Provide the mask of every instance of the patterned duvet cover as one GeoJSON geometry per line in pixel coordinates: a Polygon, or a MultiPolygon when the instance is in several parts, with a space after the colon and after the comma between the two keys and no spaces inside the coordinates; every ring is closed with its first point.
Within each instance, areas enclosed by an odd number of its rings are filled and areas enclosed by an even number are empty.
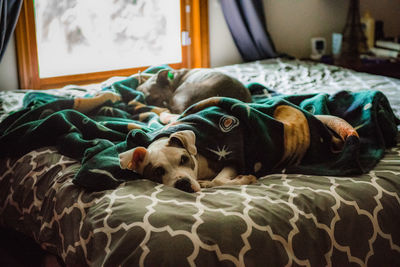
{"type": "MultiPolygon", "coordinates": [[[[73,184],[72,179],[80,166],[79,162],[59,154],[53,147],[42,148],[17,158],[0,159],[0,225],[23,233],[31,237],[44,249],[61,257],[67,265],[116,266],[279,266],[400,266],[400,144],[386,152],[385,156],[375,168],[367,174],[353,177],[338,177],[277,173],[260,178],[257,184],[246,186],[227,186],[203,190],[199,193],[191,194],[145,180],[129,181],[112,190],[89,192],[73,184]]],[[[354,91],[369,89],[379,90],[387,95],[395,112],[399,115],[400,80],[359,73],[327,65],[278,59],[217,68],[236,77],[245,83],[258,82],[281,93],[337,92],[344,89],[354,91]]],[[[1,92],[0,117],[20,106],[24,91],[1,92]]],[[[95,87],[83,88],[68,87],[51,93],[78,96],[99,90],[95,87]]]]}

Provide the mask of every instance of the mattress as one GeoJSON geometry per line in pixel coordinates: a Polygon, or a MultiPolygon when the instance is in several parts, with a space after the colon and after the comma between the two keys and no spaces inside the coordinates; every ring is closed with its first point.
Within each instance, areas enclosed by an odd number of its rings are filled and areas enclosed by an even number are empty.
{"type": "MultiPolygon", "coordinates": [[[[147,180],[140,179],[124,182],[114,189],[92,192],[74,184],[72,180],[81,166],[79,161],[60,154],[55,147],[42,147],[21,156],[0,159],[0,225],[17,231],[32,238],[44,250],[58,256],[68,265],[113,266],[280,266],[284,265],[315,266],[357,266],[400,266],[400,218],[399,214],[400,208],[400,144],[397,145],[387,150],[382,160],[367,174],[348,176],[337,176],[276,173],[259,178],[257,184],[238,186],[226,186],[204,189],[197,193],[187,193],[147,180]]],[[[277,92],[285,94],[297,94],[323,92],[331,94],[344,90],[356,92],[368,89],[379,90],[387,96],[395,113],[399,116],[400,106],[398,95],[400,88],[400,80],[355,72],[333,66],[295,60],[274,59],[216,68],[221,71],[238,78],[244,83],[260,83],[277,92]]],[[[0,91],[0,108],[1,118],[21,107],[23,97],[28,91],[0,91]]],[[[122,78],[116,78],[101,85],[82,87],[70,86],[62,89],[45,91],[57,95],[80,96],[94,93],[104,86],[122,78]]]]}

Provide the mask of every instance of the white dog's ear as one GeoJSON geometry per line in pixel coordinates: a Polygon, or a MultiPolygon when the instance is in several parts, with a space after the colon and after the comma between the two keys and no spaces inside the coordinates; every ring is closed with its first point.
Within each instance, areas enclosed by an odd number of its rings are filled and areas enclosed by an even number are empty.
{"type": "Polygon", "coordinates": [[[162,85],[160,86],[164,86],[169,85],[169,81],[168,76],[169,71],[168,69],[164,69],[160,71],[157,74],[157,84],[162,85]]]}
{"type": "Polygon", "coordinates": [[[197,149],[195,145],[195,141],[196,137],[194,132],[190,130],[184,130],[171,134],[171,135],[169,139],[169,143],[167,143],[171,146],[176,146],[184,148],[188,150],[190,154],[195,155],[197,154],[197,149]]]}
{"type": "Polygon", "coordinates": [[[145,157],[147,153],[147,149],[143,147],[137,147],[135,148],[127,151],[120,154],[119,153],[120,167],[123,169],[127,169],[141,173],[142,168],[141,167],[143,164],[145,157]]]}

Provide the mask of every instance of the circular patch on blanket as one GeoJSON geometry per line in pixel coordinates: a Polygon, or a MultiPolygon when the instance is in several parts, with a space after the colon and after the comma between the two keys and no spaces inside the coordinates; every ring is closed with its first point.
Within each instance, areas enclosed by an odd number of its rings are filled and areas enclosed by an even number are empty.
{"type": "Polygon", "coordinates": [[[236,117],[232,116],[224,115],[226,116],[221,117],[220,121],[219,122],[219,126],[222,132],[226,132],[225,133],[230,131],[234,128],[239,125],[239,121],[236,117]]]}

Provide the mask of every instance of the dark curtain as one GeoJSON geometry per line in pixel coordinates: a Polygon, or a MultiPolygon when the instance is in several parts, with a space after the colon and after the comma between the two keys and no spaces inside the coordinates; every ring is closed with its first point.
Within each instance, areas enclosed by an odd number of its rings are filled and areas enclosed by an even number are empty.
{"type": "Polygon", "coordinates": [[[276,57],[277,55],[273,42],[267,31],[265,18],[262,0],[220,0],[225,19],[227,23],[235,43],[244,61],[251,61],[276,57]]]}
{"type": "Polygon", "coordinates": [[[23,0],[0,0],[0,62],[2,58],[7,46],[8,41],[11,37],[18,19],[22,4],[23,0]]]}

